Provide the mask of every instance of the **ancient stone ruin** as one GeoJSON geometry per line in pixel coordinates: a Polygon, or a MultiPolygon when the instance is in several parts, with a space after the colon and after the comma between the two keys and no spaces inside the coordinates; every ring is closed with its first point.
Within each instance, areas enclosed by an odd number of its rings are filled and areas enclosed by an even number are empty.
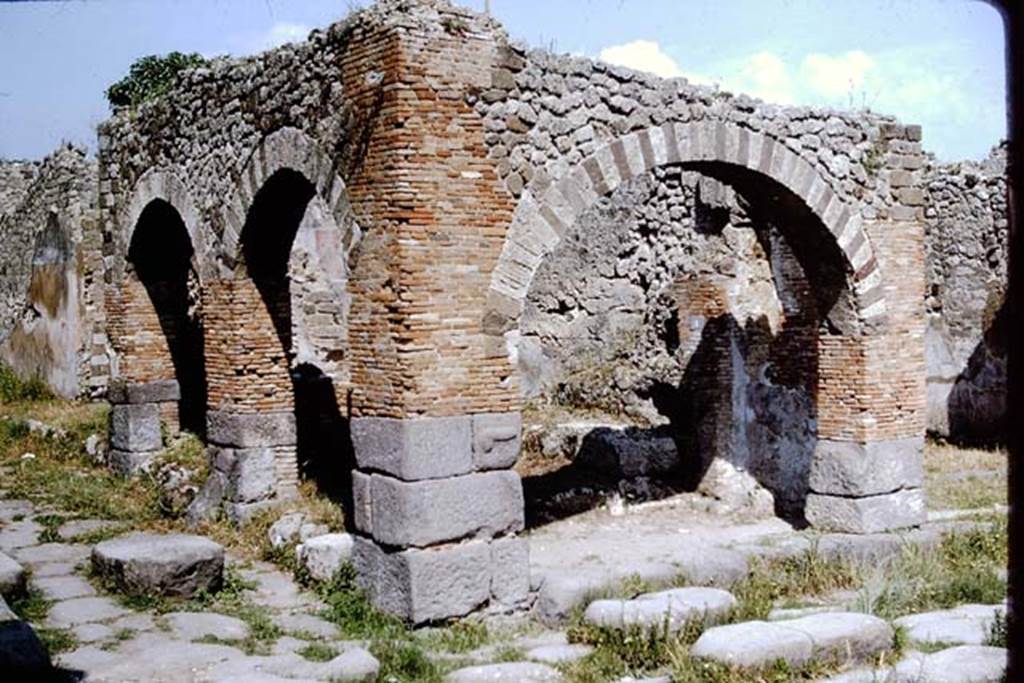
{"type": "Polygon", "coordinates": [[[525,402],[575,404],[625,415],[644,439],[666,439],[671,459],[596,460],[626,476],[678,469],[692,487],[711,477],[741,477],[771,492],[775,508],[823,530],[866,533],[917,525],[924,520],[921,453],[927,428],[947,437],[997,438],[1005,405],[1005,345],[1000,327],[1005,268],[1004,156],[955,168],[934,163],[921,148],[921,129],[881,114],[787,107],[515,44],[496,21],[438,0],[384,0],[299,43],[190,71],[163,97],[115,115],[100,127],[97,163],[70,148],[41,162],[0,166],[3,245],[1,357],[23,374],[39,373],[63,394],[106,396],[112,404],[113,465],[129,475],[143,467],[178,429],[202,435],[214,470],[192,514],[224,513],[238,521],[294,495],[301,476],[331,480],[343,493],[356,537],[353,563],[378,606],[418,623],[464,614],[490,602],[515,606],[530,590],[519,459],[525,402]]]}

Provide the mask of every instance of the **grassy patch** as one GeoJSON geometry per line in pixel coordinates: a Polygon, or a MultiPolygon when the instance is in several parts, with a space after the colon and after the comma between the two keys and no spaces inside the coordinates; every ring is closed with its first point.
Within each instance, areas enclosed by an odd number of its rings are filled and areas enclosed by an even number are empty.
{"type": "Polygon", "coordinates": [[[308,660],[318,662],[323,662],[330,661],[338,655],[338,651],[333,647],[327,644],[314,642],[297,651],[297,654],[308,660]]]}
{"type": "Polygon", "coordinates": [[[78,641],[74,635],[70,630],[41,627],[34,627],[34,631],[41,641],[51,657],[61,653],[73,650],[78,647],[78,641]]]}
{"type": "Polygon", "coordinates": [[[27,591],[13,600],[9,604],[11,610],[23,620],[32,624],[43,623],[53,603],[44,596],[42,592],[31,586],[31,577],[26,577],[29,587],[27,591]]]}
{"type": "Polygon", "coordinates": [[[0,403],[33,402],[45,401],[53,399],[53,394],[42,379],[37,376],[27,380],[23,380],[15,374],[13,370],[4,364],[0,364],[0,403]]]}
{"type": "Polygon", "coordinates": [[[489,643],[492,638],[485,623],[475,621],[465,620],[456,623],[449,627],[430,632],[420,637],[422,641],[426,644],[446,652],[459,654],[478,649],[489,643]]]}
{"type": "Polygon", "coordinates": [[[994,614],[993,620],[988,627],[984,644],[989,646],[1007,648],[1007,620],[1005,615],[997,610],[994,614]]]}
{"type": "Polygon", "coordinates": [[[914,613],[949,608],[968,603],[991,604],[1001,602],[1006,596],[1006,583],[995,573],[1007,563],[1007,525],[1005,519],[965,531],[952,532],[945,535],[937,548],[925,548],[908,544],[896,558],[867,572],[858,596],[859,608],[888,619],[914,613]]]}
{"type": "Polygon", "coordinates": [[[36,522],[43,526],[43,530],[38,536],[39,543],[60,542],[63,540],[59,532],[59,527],[65,523],[66,519],[63,515],[48,514],[46,515],[41,515],[35,518],[36,522]]]}
{"type": "Polygon", "coordinates": [[[928,504],[931,509],[975,509],[1007,504],[1007,453],[1000,449],[963,448],[948,444],[930,442],[925,446],[924,461],[928,504]]]}

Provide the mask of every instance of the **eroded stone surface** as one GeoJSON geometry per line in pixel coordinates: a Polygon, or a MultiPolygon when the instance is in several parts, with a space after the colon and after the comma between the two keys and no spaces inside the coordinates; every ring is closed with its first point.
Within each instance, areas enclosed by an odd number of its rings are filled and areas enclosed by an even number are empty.
{"type": "Polygon", "coordinates": [[[197,612],[176,612],[164,615],[163,619],[175,637],[189,641],[199,640],[208,636],[213,636],[223,640],[242,640],[249,636],[250,630],[247,624],[239,619],[220,614],[197,612]]]}
{"type": "Polygon", "coordinates": [[[916,614],[894,619],[894,625],[905,629],[907,636],[912,643],[933,644],[982,645],[985,641],[990,627],[997,615],[1006,615],[1006,606],[1001,604],[995,605],[966,605],[951,609],[916,614]]]}
{"type": "Polygon", "coordinates": [[[224,552],[222,547],[207,538],[181,534],[159,534],[136,533],[98,544],[92,551],[93,566],[98,573],[110,580],[125,592],[136,594],[149,594],[191,597],[201,590],[214,591],[220,587],[223,578],[224,552]]]}
{"type": "Polygon", "coordinates": [[[108,597],[81,597],[59,602],[53,605],[47,617],[47,625],[57,628],[66,628],[86,623],[99,622],[128,615],[129,611],[121,607],[108,597]]]}
{"type": "Polygon", "coordinates": [[[711,623],[722,617],[737,604],[735,598],[726,591],[714,588],[688,587],[644,594],[632,600],[598,600],[589,605],[583,617],[588,623],[599,626],[617,628],[636,626],[647,628],[665,626],[672,632],[681,629],[691,620],[704,620],[711,623]]]}
{"type": "Polygon", "coordinates": [[[309,576],[318,581],[328,581],[346,564],[351,561],[354,543],[352,536],[346,533],[336,533],[312,537],[306,540],[297,547],[296,552],[299,563],[308,572],[309,576]]]}

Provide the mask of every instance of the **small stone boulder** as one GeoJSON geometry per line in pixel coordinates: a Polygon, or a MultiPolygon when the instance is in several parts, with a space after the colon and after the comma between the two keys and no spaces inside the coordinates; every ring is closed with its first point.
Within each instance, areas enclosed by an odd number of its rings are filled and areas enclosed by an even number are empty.
{"type": "Polygon", "coordinates": [[[319,581],[328,581],[336,574],[343,565],[351,561],[354,543],[352,536],[346,533],[337,533],[318,536],[310,538],[297,547],[297,555],[299,563],[312,579],[319,581]]]}
{"type": "Polygon", "coordinates": [[[323,664],[318,673],[321,679],[333,681],[376,681],[380,668],[380,663],[370,652],[365,649],[357,647],[346,651],[323,664]]]}
{"type": "Polygon", "coordinates": [[[25,572],[23,567],[16,561],[0,551],[0,596],[7,597],[12,597],[17,595],[24,591],[25,585],[25,572]]]}
{"type": "Polygon", "coordinates": [[[275,549],[304,542],[313,537],[327,534],[329,530],[326,525],[311,521],[303,512],[292,512],[282,516],[268,529],[268,539],[271,546],[275,549]]]}
{"type": "Polygon", "coordinates": [[[97,573],[126,593],[140,595],[159,595],[190,598],[200,591],[216,591],[222,586],[225,551],[222,546],[205,537],[181,534],[168,534],[134,533],[129,535],[103,542],[94,547],[92,553],[92,566],[97,573]]]}
{"type": "Polygon", "coordinates": [[[702,587],[687,587],[643,594],[632,600],[597,600],[589,605],[584,615],[584,620],[593,625],[611,628],[638,626],[646,628],[659,628],[666,625],[670,632],[680,631],[691,619],[702,619],[713,623],[726,615],[736,604],[735,598],[725,590],[702,587]]]}

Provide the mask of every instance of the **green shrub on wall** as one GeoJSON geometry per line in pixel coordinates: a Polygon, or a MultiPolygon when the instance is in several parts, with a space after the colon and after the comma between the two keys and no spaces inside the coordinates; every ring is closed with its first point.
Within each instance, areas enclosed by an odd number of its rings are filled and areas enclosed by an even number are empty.
{"type": "Polygon", "coordinates": [[[197,53],[186,54],[178,52],[172,52],[164,56],[150,55],[136,60],[131,66],[127,76],[109,87],[106,92],[106,97],[112,106],[136,106],[143,102],[163,94],[172,86],[178,73],[183,70],[204,65],[209,61],[197,53]]]}

